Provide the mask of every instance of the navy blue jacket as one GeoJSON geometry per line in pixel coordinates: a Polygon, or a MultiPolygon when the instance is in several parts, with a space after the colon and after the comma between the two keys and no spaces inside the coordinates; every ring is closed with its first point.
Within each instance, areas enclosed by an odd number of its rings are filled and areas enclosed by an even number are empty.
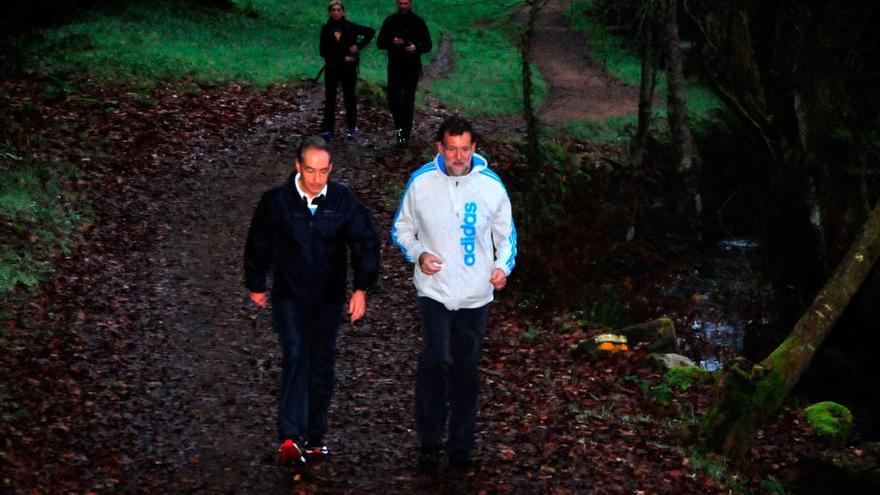
{"type": "Polygon", "coordinates": [[[245,248],[245,285],[252,292],[265,292],[267,271],[273,267],[273,297],[285,298],[309,304],[343,303],[346,295],[347,263],[350,251],[353,271],[353,290],[368,290],[376,283],[379,269],[379,243],[370,212],[345,185],[329,181],[326,195],[313,215],[298,193],[292,178],[285,184],[271,189],[263,195],[253,216],[245,248]]]}

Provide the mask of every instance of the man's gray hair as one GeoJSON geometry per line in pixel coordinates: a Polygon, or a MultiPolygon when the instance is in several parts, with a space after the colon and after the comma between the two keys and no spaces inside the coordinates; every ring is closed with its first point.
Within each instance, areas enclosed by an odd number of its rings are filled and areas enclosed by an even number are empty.
{"type": "Polygon", "coordinates": [[[307,136],[302,139],[297,151],[297,161],[302,164],[304,161],[304,155],[306,151],[310,149],[321,150],[327,152],[330,157],[330,163],[332,163],[332,153],[328,143],[325,139],[319,136],[307,136]]]}

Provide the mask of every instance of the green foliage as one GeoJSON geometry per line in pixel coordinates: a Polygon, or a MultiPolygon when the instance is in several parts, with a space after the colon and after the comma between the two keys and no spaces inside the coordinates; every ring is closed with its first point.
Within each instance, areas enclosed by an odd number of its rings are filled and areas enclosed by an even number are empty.
{"type": "Polygon", "coordinates": [[[732,492],[739,493],[743,493],[747,492],[746,487],[737,474],[730,472],[728,465],[723,457],[708,454],[696,448],[693,448],[688,451],[689,469],[693,472],[701,472],[730,488],[732,492]]]}
{"type": "MultiPolygon", "coordinates": [[[[318,32],[327,18],[326,4],[302,0],[236,0],[237,9],[229,11],[199,7],[192,3],[161,0],[156,2],[134,2],[103,10],[86,12],[70,24],[45,30],[45,43],[32,51],[31,67],[48,73],[85,70],[101,78],[154,80],[165,77],[179,79],[185,77],[208,83],[239,81],[260,86],[315,77],[323,63],[318,53],[318,32]]],[[[506,26],[474,23],[507,17],[512,6],[504,2],[481,2],[467,5],[455,0],[437,0],[416,5],[416,10],[429,24],[437,51],[441,34],[447,32],[453,34],[454,72],[431,87],[439,98],[465,115],[498,115],[518,112],[521,108],[520,59],[517,46],[504,31],[506,26]]],[[[394,2],[350,0],[345,3],[349,19],[378,29],[386,16],[395,10],[394,2]]],[[[374,87],[384,87],[386,75],[386,54],[375,48],[375,41],[361,55],[360,78],[374,87]]],[[[539,103],[547,92],[544,83],[538,76],[536,96],[539,103]]],[[[59,98],[64,95],[64,87],[54,87],[46,97],[59,98]]]]}
{"type": "MultiPolygon", "coordinates": [[[[588,14],[595,4],[593,0],[574,1],[570,6],[567,14],[573,27],[584,32],[589,42],[589,54],[593,60],[602,65],[610,74],[626,84],[639,87],[641,76],[641,61],[635,41],[611,33],[595,19],[588,14]]],[[[695,126],[705,125],[705,121],[711,120],[716,112],[724,108],[723,104],[707,86],[694,79],[688,79],[685,83],[689,115],[695,126]]],[[[573,123],[571,130],[575,135],[602,142],[614,142],[623,141],[622,137],[630,126],[634,127],[636,123],[636,116],[613,117],[604,122],[584,121],[573,123]]],[[[657,80],[656,97],[661,103],[654,113],[655,117],[666,118],[665,104],[666,82],[665,74],[660,73],[657,80]]]]}
{"type": "Polygon", "coordinates": [[[49,261],[53,255],[68,250],[71,237],[82,220],[79,213],[75,211],[62,200],[63,194],[58,185],[58,179],[72,173],[67,169],[58,169],[24,159],[8,148],[0,156],[0,248],[0,299],[17,286],[21,286],[31,290],[35,289],[43,277],[51,268],[49,261]]]}
{"type": "Polygon", "coordinates": [[[788,491],[785,484],[784,484],[772,475],[768,475],[761,483],[761,487],[769,493],[775,495],[785,495],[788,491]]]}
{"type": "MultiPolygon", "coordinates": [[[[637,123],[637,117],[633,115],[611,117],[604,120],[593,120],[589,119],[573,121],[559,125],[555,129],[556,133],[570,136],[578,139],[596,143],[602,143],[622,145],[630,140],[635,131],[637,123]]],[[[661,111],[655,111],[655,116],[660,117],[661,111]]]]}
{"type": "MultiPolygon", "coordinates": [[[[464,116],[496,116],[521,112],[522,106],[522,82],[520,70],[521,62],[519,52],[501,32],[467,29],[455,34],[453,48],[455,63],[455,72],[448,77],[434,82],[431,86],[432,91],[443,103],[460,110],[464,116]]],[[[547,95],[546,85],[537,68],[533,66],[534,86],[534,104],[539,107],[547,95]]]]}
{"type": "Polygon", "coordinates": [[[847,437],[853,425],[853,416],[849,409],[842,405],[831,401],[827,401],[814,404],[804,409],[804,413],[808,422],[814,431],[820,436],[832,441],[842,441],[847,437]]]}
{"type": "Polygon", "coordinates": [[[650,383],[649,383],[638,375],[626,375],[621,378],[622,383],[631,383],[636,385],[642,392],[646,396],[649,394],[651,387],[650,383]]]}
{"type": "Polygon", "coordinates": [[[537,341],[541,338],[542,334],[542,330],[540,325],[536,323],[529,323],[527,329],[521,334],[520,339],[523,343],[531,344],[537,341]]]}
{"type": "Polygon", "coordinates": [[[589,48],[590,56],[598,63],[605,67],[609,73],[624,83],[634,86],[639,86],[641,74],[641,62],[637,48],[634,43],[623,38],[612,34],[587,13],[595,3],[591,0],[571,2],[567,14],[572,27],[583,32],[589,41],[589,48]]]}
{"type": "Polygon", "coordinates": [[[574,312],[573,316],[578,319],[582,327],[602,328],[611,330],[620,328],[626,320],[626,307],[620,300],[616,294],[612,294],[609,298],[602,302],[594,301],[587,307],[574,312]]]}
{"type": "Polygon", "coordinates": [[[670,369],[664,376],[664,383],[673,389],[686,390],[694,385],[710,383],[712,379],[712,374],[707,370],[694,366],[686,366],[684,367],[678,367],[670,369]]]}
{"type": "Polygon", "coordinates": [[[668,406],[673,403],[674,397],[671,387],[665,383],[663,383],[650,389],[648,396],[651,400],[655,401],[661,405],[668,406]]]}

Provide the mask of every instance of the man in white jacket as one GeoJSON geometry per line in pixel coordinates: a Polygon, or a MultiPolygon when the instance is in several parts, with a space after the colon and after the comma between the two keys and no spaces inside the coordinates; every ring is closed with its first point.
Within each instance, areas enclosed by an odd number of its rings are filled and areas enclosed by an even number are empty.
{"type": "Polygon", "coordinates": [[[424,471],[437,468],[448,421],[448,436],[446,443],[450,468],[469,469],[475,465],[472,456],[479,390],[478,367],[490,304],[495,290],[503,289],[515,264],[516,236],[509,197],[499,176],[488,168],[486,158],[474,153],[476,145],[471,124],[459,117],[451,117],[442,123],[436,136],[438,153],[433,161],[412,173],[393,223],[392,237],[408,260],[414,263],[414,279],[423,326],[422,350],[418,362],[416,377],[416,430],[420,446],[419,465],[424,471]]]}

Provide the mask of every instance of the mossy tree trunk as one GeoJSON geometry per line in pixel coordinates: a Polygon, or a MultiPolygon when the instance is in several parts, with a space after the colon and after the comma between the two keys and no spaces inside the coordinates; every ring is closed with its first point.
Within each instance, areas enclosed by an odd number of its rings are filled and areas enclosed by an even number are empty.
{"type": "Polygon", "coordinates": [[[788,338],[766,358],[757,365],[751,366],[744,360],[739,360],[726,371],[722,379],[719,399],[706,416],[704,423],[704,441],[707,447],[734,459],[744,458],[761,424],[778,409],[811,361],[816,352],[868,275],[880,255],[880,202],[878,202],[853,243],[831,277],[816,297],[812,305],[797,323],[788,338]]]}

